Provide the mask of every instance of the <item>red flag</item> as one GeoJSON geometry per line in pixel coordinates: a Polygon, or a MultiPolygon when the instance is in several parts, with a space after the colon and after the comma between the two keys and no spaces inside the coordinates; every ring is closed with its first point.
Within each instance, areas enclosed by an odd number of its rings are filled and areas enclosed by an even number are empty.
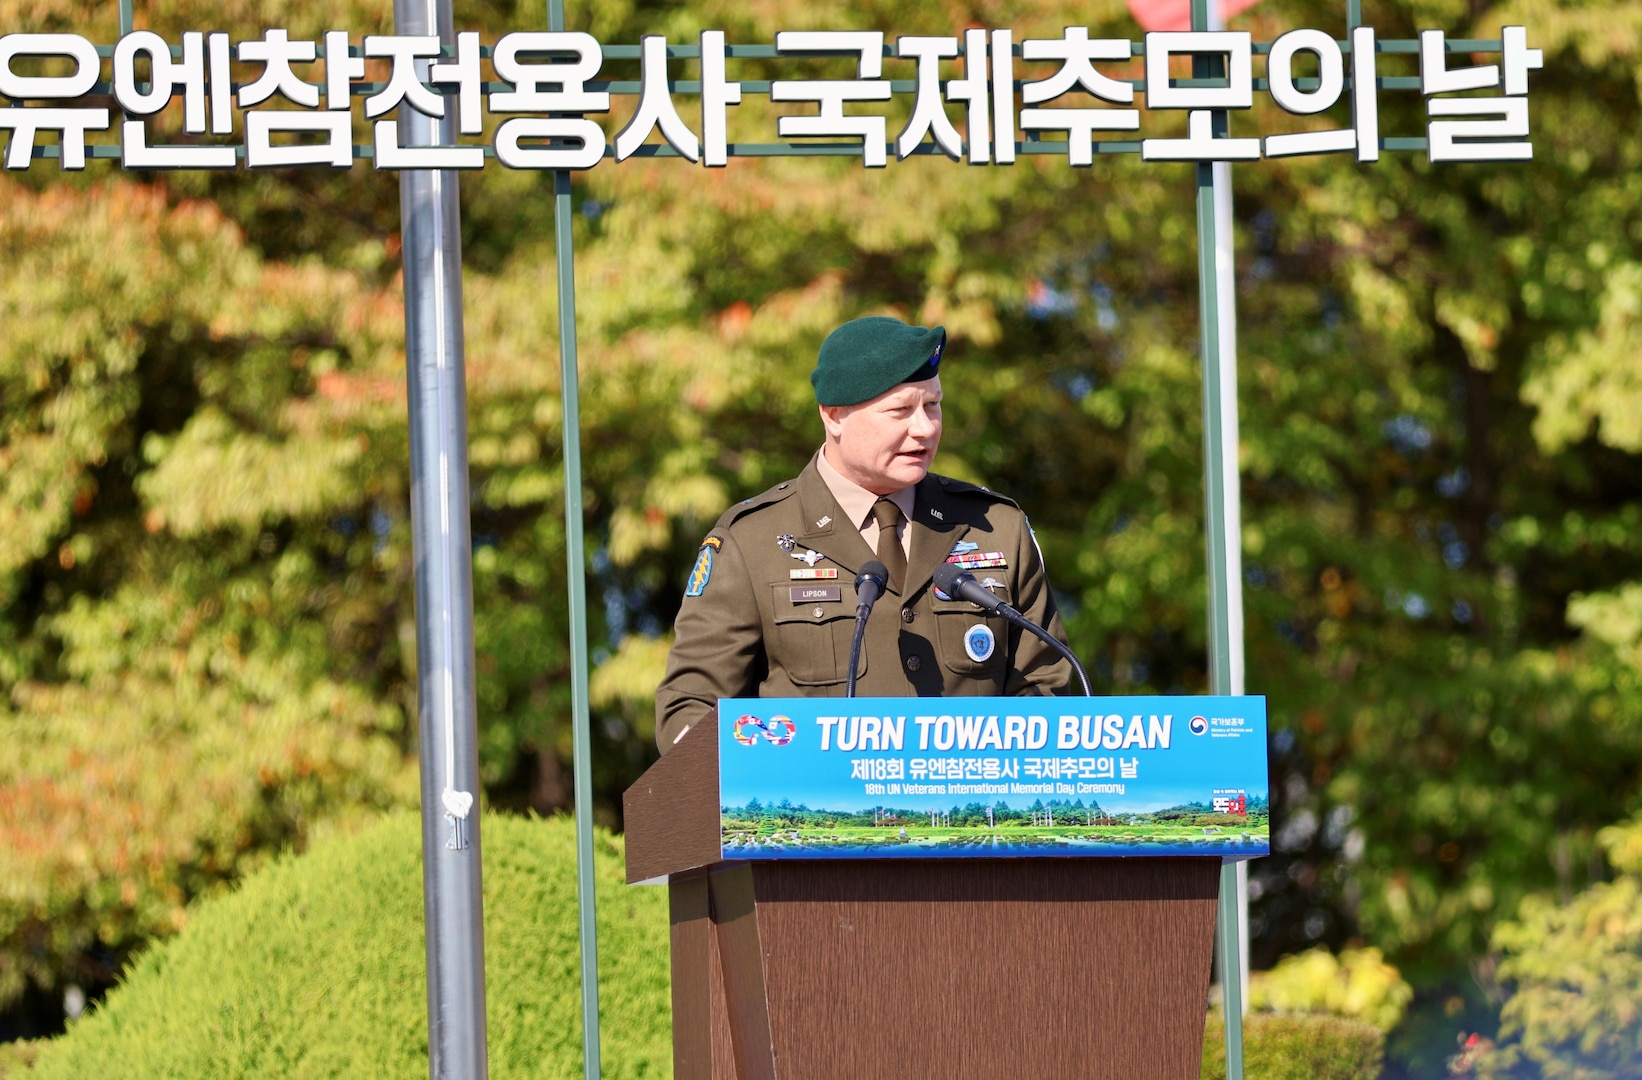
{"type": "MultiPolygon", "coordinates": [[[[1187,31],[1191,29],[1191,0],[1127,0],[1130,11],[1145,31],[1187,31]]],[[[1219,10],[1223,21],[1253,6],[1259,0],[1218,0],[1219,10]]]]}

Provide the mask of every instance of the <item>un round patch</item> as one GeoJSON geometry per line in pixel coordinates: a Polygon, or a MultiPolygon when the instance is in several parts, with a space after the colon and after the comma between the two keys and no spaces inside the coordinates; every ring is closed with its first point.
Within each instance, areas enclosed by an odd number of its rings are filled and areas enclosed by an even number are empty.
{"type": "Polygon", "coordinates": [[[983,663],[990,659],[995,649],[995,638],[991,629],[984,624],[978,623],[969,628],[965,633],[963,640],[965,652],[970,659],[977,663],[983,663]]]}

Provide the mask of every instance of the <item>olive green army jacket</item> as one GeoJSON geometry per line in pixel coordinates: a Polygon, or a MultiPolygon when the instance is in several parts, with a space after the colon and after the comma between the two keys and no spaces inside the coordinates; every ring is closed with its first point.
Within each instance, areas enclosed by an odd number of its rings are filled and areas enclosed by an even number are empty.
{"type": "MultiPolygon", "coordinates": [[[[854,525],[846,520],[812,460],[801,474],[729,509],[703,540],[675,626],[676,637],[656,700],[657,743],[665,753],[690,726],[715,713],[720,697],[843,697],[857,600],[853,581],[862,565],[877,558],[854,525]]],[[[931,577],[943,561],[960,561],[985,586],[1064,642],[1064,633],[1026,517],[1013,501],[976,485],[930,474],[916,486],[905,583],[881,596],[870,615],[857,671],[857,694],[864,697],[1062,694],[1072,678],[1071,666],[1040,640],[967,601],[937,596],[931,577]]]]}

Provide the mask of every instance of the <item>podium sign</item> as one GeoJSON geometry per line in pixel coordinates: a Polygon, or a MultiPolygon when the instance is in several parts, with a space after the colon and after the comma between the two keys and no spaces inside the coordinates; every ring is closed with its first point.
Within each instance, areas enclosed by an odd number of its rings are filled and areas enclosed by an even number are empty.
{"type": "Polygon", "coordinates": [[[1265,698],[1257,696],[1177,697],[987,698],[726,699],[719,704],[718,745],[721,857],[736,860],[793,859],[1203,856],[1235,861],[1269,854],[1269,807],[1265,698]]]}

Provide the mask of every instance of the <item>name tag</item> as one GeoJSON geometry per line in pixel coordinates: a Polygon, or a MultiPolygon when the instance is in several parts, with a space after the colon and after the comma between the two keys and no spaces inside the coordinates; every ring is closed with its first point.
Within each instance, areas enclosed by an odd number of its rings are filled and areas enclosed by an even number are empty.
{"type": "Polygon", "coordinates": [[[805,586],[803,587],[791,587],[789,591],[791,600],[794,604],[820,602],[841,602],[841,586],[805,586]]]}

